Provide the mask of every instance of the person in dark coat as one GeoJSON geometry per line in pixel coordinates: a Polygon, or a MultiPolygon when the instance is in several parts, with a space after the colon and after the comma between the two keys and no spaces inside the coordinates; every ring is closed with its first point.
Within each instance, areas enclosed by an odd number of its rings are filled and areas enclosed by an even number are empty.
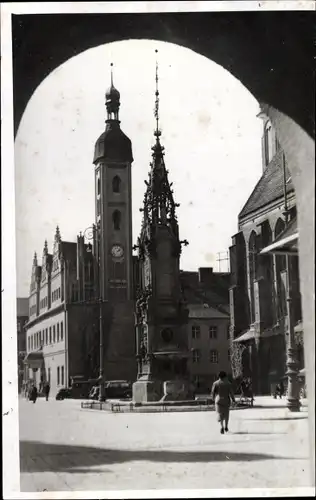
{"type": "Polygon", "coordinates": [[[44,385],[44,392],[46,399],[46,401],[48,401],[50,389],[50,386],[48,382],[44,385]]]}
{"type": "Polygon", "coordinates": [[[215,402],[215,407],[221,427],[220,433],[224,435],[224,432],[228,432],[229,412],[230,406],[231,401],[235,403],[235,400],[231,385],[227,378],[226,372],[222,371],[219,374],[218,380],[214,382],[211,393],[211,397],[215,402]]]}
{"type": "Polygon", "coordinates": [[[31,402],[32,400],[34,404],[35,403],[37,399],[38,393],[36,386],[34,385],[31,390],[31,398],[30,396],[31,402]]]}

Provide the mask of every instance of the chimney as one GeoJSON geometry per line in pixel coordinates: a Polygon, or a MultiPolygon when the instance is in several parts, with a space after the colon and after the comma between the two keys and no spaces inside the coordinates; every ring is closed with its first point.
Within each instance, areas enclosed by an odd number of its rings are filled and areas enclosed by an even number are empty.
{"type": "Polygon", "coordinates": [[[207,285],[211,283],[213,274],[213,268],[211,267],[203,267],[198,269],[199,278],[199,282],[202,284],[203,284],[207,285]]]}

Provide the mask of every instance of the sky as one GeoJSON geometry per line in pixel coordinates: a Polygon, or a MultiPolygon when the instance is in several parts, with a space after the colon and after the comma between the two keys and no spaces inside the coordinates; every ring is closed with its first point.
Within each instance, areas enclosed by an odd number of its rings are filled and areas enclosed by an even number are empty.
{"type": "MultiPolygon", "coordinates": [[[[144,40],[131,40],[103,45],[86,51],[70,59],[51,73],[37,88],[29,102],[22,118],[15,142],[17,274],[17,293],[19,297],[28,295],[34,251],[37,251],[40,265],[45,238],[51,252],[57,224],[60,228],[62,239],[76,242],[76,235],[94,223],[94,166],[92,162],[95,142],[104,130],[106,117],[105,92],[110,84],[110,63],[114,63],[114,84],[121,94],[120,120],[122,129],[132,142],[134,161],[132,167],[133,238],[135,243],[140,230],[142,202],[151,159],[151,147],[154,141],[154,117],[156,48],[158,52],[159,74],[161,143],[165,146],[165,161],[173,187],[175,200],[180,206],[177,211],[181,238],[189,240],[189,246],[183,248],[180,265],[183,270],[194,270],[206,266],[219,270],[218,252],[227,252],[233,235],[238,231],[237,217],[252,191],[262,172],[261,153],[262,122],[257,116],[260,108],[256,100],[240,82],[222,67],[191,50],[169,43],[144,40]]],[[[221,271],[227,271],[227,261],[221,263],[221,271]]]]}

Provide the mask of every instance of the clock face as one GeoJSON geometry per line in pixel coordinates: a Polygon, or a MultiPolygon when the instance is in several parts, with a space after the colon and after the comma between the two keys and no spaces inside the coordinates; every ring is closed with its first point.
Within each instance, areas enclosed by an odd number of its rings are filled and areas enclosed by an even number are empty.
{"type": "Polygon", "coordinates": [[[115,258],[122,258],[124,254],[124,252],[123,248],[119,245],[113,245],[111,251],[112,256],[115,258]]]}

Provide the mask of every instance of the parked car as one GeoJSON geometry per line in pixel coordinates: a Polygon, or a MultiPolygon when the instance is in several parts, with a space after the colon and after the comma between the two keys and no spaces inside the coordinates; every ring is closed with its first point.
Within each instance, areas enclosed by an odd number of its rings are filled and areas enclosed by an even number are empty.
{"type": "Polygon", "coordinates": [[[127,399],[132,397],[132,385],[130,382],[122,380],[117,380],[119,381],[107,381],[105,384],[105,398],[108,399],[112,399],[110,398],[117,399],[115,398],[122,399],[127,399]]]}
{"type": "Polygon", "coordinates": [[[55,399],[58,400],[62,400],[67,399],[72,397],[71,394],[71,390],[66,388],[62,388],[61,390],[60,388],[56,395],[55,399]]]}

